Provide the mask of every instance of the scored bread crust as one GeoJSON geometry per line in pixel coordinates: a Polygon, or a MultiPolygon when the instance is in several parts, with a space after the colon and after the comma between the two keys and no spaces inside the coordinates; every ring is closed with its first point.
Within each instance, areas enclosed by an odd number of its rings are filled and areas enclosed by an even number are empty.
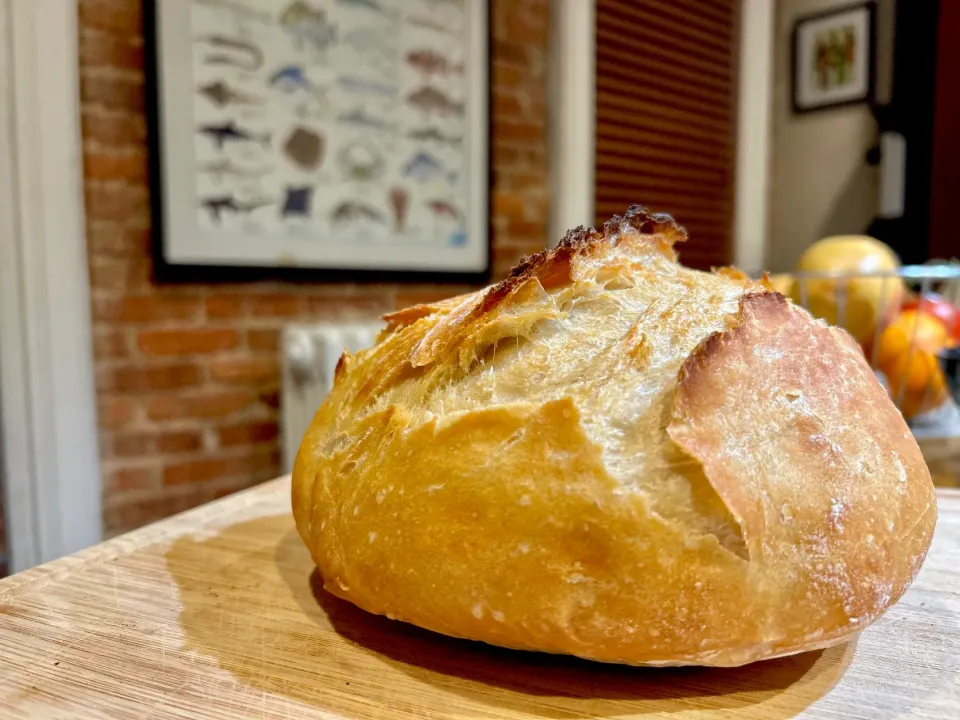
{"type": "Polygon", "coordinates": [[[937,513],[933,485],[917,444],[851,338],[731,268],[704,274],[678,265],[672,245],[687,235],[671,218],[634,207],[599,230],[577,228],[555,248],[525,259],[506,280],[477,292],[392,313],[376,346],[339,362],[334,385],[305,436],[292,473],[295,522],[330,591],[365,609],[446,634],[500,645],[623,663],[733,665],[835,644],[866,626],[900,597],[917,573],[930,543],[937,513]]]}

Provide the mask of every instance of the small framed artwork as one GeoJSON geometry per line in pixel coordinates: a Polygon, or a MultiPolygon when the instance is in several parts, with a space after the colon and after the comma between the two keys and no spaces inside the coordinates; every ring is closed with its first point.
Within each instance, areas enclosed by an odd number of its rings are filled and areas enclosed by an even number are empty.
{"type": "Polygon", "coordinates": [[[480,0],[147,0],[144,20],[148,69],[155,274],[158,280],[221,280],[288,275],[320,279],[406,279],[472,282],[486,279],[490,264],[489,197],[489,6],[480,0]]]}
{"type": "Polygon", "coordinates": [[[874,94],[875,72],[875,3],[868,2],[834,9],[827,12],[800,18],[794,26],[792,47],[793,57],[793,78],[792,95],[794,112],[801,113],[872,101],[874,94]]]}

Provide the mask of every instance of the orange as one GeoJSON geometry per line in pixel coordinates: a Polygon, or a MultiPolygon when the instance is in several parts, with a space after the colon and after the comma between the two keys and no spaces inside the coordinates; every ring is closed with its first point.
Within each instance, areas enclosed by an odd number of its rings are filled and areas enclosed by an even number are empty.
{"type": "Polygon", "coordinates": [[[946,400],[948,395],[945,379],[939,366],[937,353],[951,343],[947,331],[943,324],[932,316],[911,309],[899,314],[882,333],[876,355],[876,366],[886,377],[893,400],[899,404],[902,414],[908,419],[916,415],[936,408],[946,400]]]}

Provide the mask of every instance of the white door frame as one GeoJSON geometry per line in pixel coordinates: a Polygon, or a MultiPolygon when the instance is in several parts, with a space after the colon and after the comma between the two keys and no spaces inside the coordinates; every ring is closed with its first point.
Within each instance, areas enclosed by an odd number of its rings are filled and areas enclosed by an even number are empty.
{"type": "MultiPolygon", "coordinates": [[[[595,0],[552,0],[550,12],[552,29],[550,106],[551,182],[550,239],[555,244],[568,228],[594,223],[595,120],[595,0]]],[[[767,243],[772,90],[772,61],[775,3],[770,0],[742,0],[740,19],[740,40],[738,110],[735,169],[736,175],[733,238],[733,263],[749,272],[763,270],[767,243]]]]}
{"type": "Polygon", "coordinates": [[[551,33],[549,53],[549,107],[550,181],[549,242],[554,246],[567,231],[580,225],[591,226],[595,221],[594,177],[595,173],[595,0],[552,0],[550,11],[551,33]]]}
{"type": "Polygon", "coordinates": [[[85,240],[78,70],[79,66],[77,4],[71,0],[0,0],[0,461],[10,569],[13,573],[100,541],[102,534],[102,505],[94,387],[88,270],[85,240]]]}
{"type": "Polygon", "coordinates": [[[769,220],[770,177],[771,173],[770,153],[772,141],[774,40],[776,4],[770,0],[741,0],[741,9],[736,150],[736,162],[733,249],[733,263],[748,273],[756,273],[766,268],[769,220]]]}

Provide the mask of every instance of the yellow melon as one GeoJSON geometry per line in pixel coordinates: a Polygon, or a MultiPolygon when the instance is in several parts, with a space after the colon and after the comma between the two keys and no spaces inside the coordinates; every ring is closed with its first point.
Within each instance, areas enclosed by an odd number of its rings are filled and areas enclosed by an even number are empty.
{"type": "Polygon", "coordinates": [[[899,258],[886,244],[868,236],[835,236],[822,239],[808,248],[800,258],[791,294],[794,301],[806,307],[814,315],[846,329],[863,345],[870,345],[876,332],[900,310],[904,292],[902,279],[889,275],[900,268],[899,258]],[[870,277],[873,275],[888,275],[885,277],[870,277]]]}

